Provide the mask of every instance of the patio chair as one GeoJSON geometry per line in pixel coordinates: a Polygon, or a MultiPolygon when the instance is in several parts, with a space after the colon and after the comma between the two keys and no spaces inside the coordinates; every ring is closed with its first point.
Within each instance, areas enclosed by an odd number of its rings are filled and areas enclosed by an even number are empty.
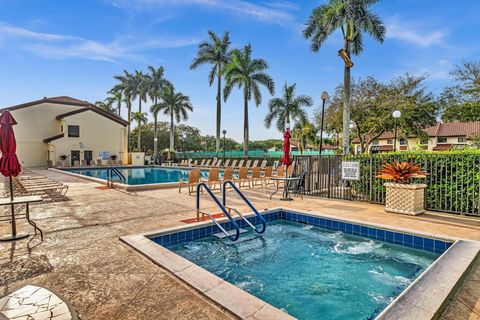
{"type": "Polygon", "coordinates": [[[63,163],[63,167],[71,167],[71,162],[68,160],[64,160],[62,161],[63,163]]]}
{"type": "Polygon", "coordinates": [[[285,166],[281,165],[277,168],[275,175],[272,176],[276,177],[281,177],[285,175],[285,166]]]}
{"type": "Polygon", "coordinates": [[[235,179],[233,180],[238,181],[239,188],[241,188],[247,181],[249,189],[250,187],[250,180],[248,176],[248,169],[245,167],[241,167],[238,172],[238,177],[235,179]]]}
{"type": "Polygon", "coordinates": [[[82,160],[81,159],[80,164],[82,167],[86,167],[87,165],[87,161],[86,160],[82,160]]]}
{"type": "Polygon", "coordinates": [[[224,164],[223,167],[225,168],[229,167],[230,161],[232,160],[228,159],[227,159],[224,164]]]}
{"type": "Polygon", "coordinates": [[[273,167],[275,170],[279,167],[280,163],[281,162],[277,160],[273,162],[273,167]]]}
{"type": "Polygon", "coordinates": [[[80,162],[78,160],[74,160],[73,166],[76,167],[80,167],[80,162]]]}
{"type": "Polygon", "coordinates": [[[112,164],[113,166],[117,166],[118,165],[118,161],[115,159],[116,160],[112,160],[112,164]]]}
{"type": "Polygon", "coordinates": [[[59,160],[57,161],[56,162],[56,167],[64,167],[64,165],[63,161],[59,160]]]}
{"type": "Polygon", "coordinates": [[[263,181],[262,178],[260,174],[261,173],[261,169],[259,167],[255,167],[251,169],[252,173],[250,177],[251,185],[253,187],[255,187],[256,186],[258,181],[260,181],[260,185],[264,186],[263,185],[263,181]]]}
{"type": "Polygon", "coordinates": [[[0,306],[2,306],[0,313],[0,319],[51,319],[80,320],[79,316],[76,310],[61,296],[45,288],[31,285],[26,285],[0,299],[0,306]]]}
{"type": "Polygon", "coordinates": [[[221,182],[219,180],[219,169],[217,168],[211,168],[208,173],[208,179],[206,180],[201,180],[206,183],[210,189],[214,190],[217,184],[217,183],[221,182]]]}
{"type": "Polygon", "coordinates": [[[249,169],[251,165],[252,161],[252,159],[251,161],[250,159],[246,161],[245,167],[249,169]]]}
{"type": "Polygon", "coordinates": [[[108,161],[107,159],[106,165],[109,166],[113,166],[113,160],[109,159],[108,161]]]}
{"type": "Polygon", "coordinates": [[[215,165],[216,168],[220,168],[222,164],[223,160],[221,159],[219,159],[215,165]]]}
{"type": "Polygon", "coordinates": [[[206,164],[205,163],[206,159],[202,159],[199,165],[197,166],[202,167],[206,164]]]}
{"type": "Polygon", "coordinates": [[[213,159],[207,159],[204,165],[204,167],[209,167],[212,160],[213,159]]]}
{"type": "Polygon", "coordinates": [[[15,182],[14,189],[16,189],[19,193],[29,195],[38,195],[45,196],[53,200],[65,197],[69,187],[58,182],[45,184],[39,183],[33,184],[23,183],[15,177],[14,177],[13,181],[15,182]]]}
{"type": "Polygon", "coordinates": [[[301,199],[303,199],[303,195],[305,192],[305,178],[306,174],[305,173],[301,173],[303,174],[299,175],[300,179],[299,181],[295,181],[290,187],[289,189],[289,193],[297,196],[300,195],[301,197],[301,199]]]}
{"type": "Polygon", "coordinates": [[[273,168],[272,166],[268,166],[266,167],[265,167],[263,176],[262,177],[262,178],[265,183],[265,185],[267,185],[273,180],[271,180],[273,172],[273,168]]]}
{"type": "Polygon", "coordinates": [[[117,163],[119,166],[123,166],[123,160],[119,159],[117,162],[117,163]]]}
{"type": "Polygon", "coordinates": [[[295,168],[294,164],[293,164],[289,166],[288,166],[286,174],[286,177],[291,177],[293,173],[295,168]]]}
{"type": "Polygon", "coordinates": [[[196,191],[195,189],[197,185],[200,181],[200,175],[201,173],[199,169],[194,169],[189,172],[188,181],[184,181],[180,180],[179,183],[179,193],[181,193],[182,186],[188,186],[188,189],[189,195],[196,191]]]}
{"type": "Polygon", "coordinates": [[[235,159],[234,159],[231,164],[231,167],[235,169],[237,166],[236,166],[238,161],[235,159]]]}
{"type": "Polygon", "coordinates": [[[232,167],[227,167],[224,171],[223,175],[222,182],[225,181],[233,181],[234,179],[234,171],[232,167]]]}
{"type": "Polygon", "coordinates": [[[103,163],[101,159],[96,159],[96,165],[99,166],[103,166],[103,163]]]}
{"type": "Polygon", "coordinates": [[[250,168],[254,168],[258,167],[259,160],[258,159],[254,161],[250,168]]]}

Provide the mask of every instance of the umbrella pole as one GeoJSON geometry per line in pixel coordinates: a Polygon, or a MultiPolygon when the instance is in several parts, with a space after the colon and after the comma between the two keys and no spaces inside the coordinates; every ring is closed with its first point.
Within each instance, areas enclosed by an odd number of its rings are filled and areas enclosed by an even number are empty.
{"type": "MultiPolygon", "coordinates": [[[[14,204],[12,203],[11,206],[12,224],[12,237],[15,238],[16,236],[16,224],[14,210],[14,204]]],[[[10,196],[11,200],[13,203],[13,187],[12,176],[10,176],[9,178],[10,196]]]]}

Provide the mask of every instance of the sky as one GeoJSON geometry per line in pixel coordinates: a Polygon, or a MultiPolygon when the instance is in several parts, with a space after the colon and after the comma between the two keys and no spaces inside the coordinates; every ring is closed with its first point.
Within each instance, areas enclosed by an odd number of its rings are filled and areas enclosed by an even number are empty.
{"type": "MultiPolygon", "coordinates": [[[[69,1],[55,0],[0,0],[0,108],[52,96],[65,95],[92,102],[105,99],[107,91],[115,85],[114,75],[121,74],[123,70],[147,70],[147,66],[164,66],[166,76],[178,90],[190,97],[195,110],[186,123],[200,128],[202,134],[215,135],[216,88],[208,85],[209,66],[202,66],[195,70],[188,69],[197,50],[198,43],[207,39],[207,31],[212,30],[218,33],[229,31],[233,47],[240,48],[250,43],[253,49],[252,57],[265,59],[269,65],[268,72],[276,83],[276,96],[280,96],[283,84],[297,83],[297,93],[311,96],[316,104],[308,110],[310,115],[321,104],[320,95],[322,91],[332,92],[343,79],[343,63],[336,53],[342,46],[341,34],[335,32],[317,53],[311,52],[309,41],[301,36],[304,25],[313,8],[326,2],[313,0],[290,1],[286,0],[261,1],[245,0],[96,0],[69,1]]],[[[382,45],[367,37],[362,55],[353,57],[352,77],[357,78],[371,75],[385,82],[404,73],[428,76],[427,87],[437,95],[450,82],[449,71],[464,60],[480,59],[480,44],[478,40],[480,0],[381,0],[371,8],[379,15],[387,27],[387,36],[382,45]]],[[[227,136],[241,141],[243,137],[243,104],[240,90],[235,89],[227,102],[223,104],[222,129],[227,130],[227,136]]],[[[262,104],[258,107],[250,103],[250,140],[282,137],[275,127],[266,130],[263,123],[271,96],[264,89],[262,104]]]]}

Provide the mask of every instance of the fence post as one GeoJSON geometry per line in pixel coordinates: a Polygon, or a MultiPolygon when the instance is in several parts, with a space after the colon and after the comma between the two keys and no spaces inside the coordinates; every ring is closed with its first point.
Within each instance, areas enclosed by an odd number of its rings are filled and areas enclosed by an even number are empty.
{"type": "Polygon", "coordinates": [[[372,203],[373,185],[373,155],[370,155],[369,160],[369,169],[370,167],[369,174],[369,202],[372,203]]]}
{"type": "Polygon", "coordinates": [[[330,164],[331,166],[330,160],[330,156],[326,156],[328,160],[327,163],[327,182],[327,188],[328,192],[327,193],[329,199],[331,196],[331,169],[330,164]]]}

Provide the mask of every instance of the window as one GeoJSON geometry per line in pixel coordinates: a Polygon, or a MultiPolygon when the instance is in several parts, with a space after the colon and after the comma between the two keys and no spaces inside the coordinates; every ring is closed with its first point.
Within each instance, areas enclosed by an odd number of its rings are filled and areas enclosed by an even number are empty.
{"type": "Polygon", "coordinates": [[[458,139],[458,143],[466,143],[467,142],[465,137],[459,137],[458,139]]]}
{"type": "Polygon", "coordinates": [[[420,140],[420,144],[424,145],[428,145],[429,138],[421,138],[420,140]]]}
{"type": "Polygon", "coordinates": [[[437,137],[437,143],[447,143],[447,137],[437,137]]]}
{"type": "Polygon", "coordinates": [[[407,140],[405,139],[400,139],[399,141],[400,145],[407,145],[407,140]]]}
{"type": "Polygon", "coordinates": [[[75,125],[68,125],[68,137],[79,137],[80,133],[79,126],[75,125]]]}
{"type": "Polygon", "coordinates": [[[379,141],[378,140],[374,140],[372,143],[372,145],[377,146],[379,145],[379,141]]]}
{"type": "Polygon", "coordinates": [[[393,145],[393,139],[388,139],[387,142],[388,145],[393,145]]]}

